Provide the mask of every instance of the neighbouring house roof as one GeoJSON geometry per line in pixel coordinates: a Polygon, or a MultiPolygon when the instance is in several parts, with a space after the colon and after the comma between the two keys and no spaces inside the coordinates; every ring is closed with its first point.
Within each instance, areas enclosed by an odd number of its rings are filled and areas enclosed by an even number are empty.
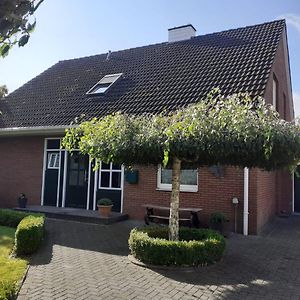
{"type": "Polygon", "coordinates": [[[103,54],[75,59],[61,61],[39,75],[0,101],[0,128],[7,128],[15,127],[56,126],[68,125],[74,118],[84,114],[89,118],[119,111],[137,114],[145,112],[157,113],[165,109],[169,110],[192,103],[196,102],[203,97],[214,87],[219,87],[224,94],[230,94],[243,91],[249,92],[253,95],[263,95],[282,32],[285,26],[285,20],[280,20],[267,23],[198,36],[189,40],[171,43],[166,42],[158,44],[112,52],[107,60],[107,54],[103,54]],[[112,86],[107,93],[100,95],[86,95],[87,91],[106,75],[122,73],[122,79],[112,86]]]}

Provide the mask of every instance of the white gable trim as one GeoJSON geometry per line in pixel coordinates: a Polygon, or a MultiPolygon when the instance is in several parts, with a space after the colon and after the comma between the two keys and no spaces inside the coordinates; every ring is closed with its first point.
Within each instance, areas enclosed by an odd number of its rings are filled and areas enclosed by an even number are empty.
{"type": "Polygon", "coordinates": [[[289,102],[290,114],[292,118],[293,121],[294,117],[294,108],[292,91],[291,76],[289,58],[289,54],[287,40],[287,35],[286,28],[284,28],[283,31],[283,46],[285,65],[287,77],[288,93],[287,98],[289,102]]]}

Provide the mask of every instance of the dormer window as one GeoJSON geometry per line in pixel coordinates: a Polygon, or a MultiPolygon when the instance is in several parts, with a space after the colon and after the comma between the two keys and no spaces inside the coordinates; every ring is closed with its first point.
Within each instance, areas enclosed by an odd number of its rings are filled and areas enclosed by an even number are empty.
{"type": "Polygon", "coordinates": [[[117,73],[119,74],[114,74],[106,75],[89,90],[86,94],[97,95],[106,93],[108,90],[110,88],[122,77],[123,73],[117,73]]]}

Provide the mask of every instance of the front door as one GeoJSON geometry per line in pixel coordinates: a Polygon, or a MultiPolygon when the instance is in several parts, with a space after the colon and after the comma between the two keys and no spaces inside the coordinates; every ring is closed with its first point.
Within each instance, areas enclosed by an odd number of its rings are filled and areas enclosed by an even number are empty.
{"type": "Polygon", "coordinates": [[[50,206],[56,206],[57,204],[57,198],[58,182],[60,163],[60,157],[61,159],[60,151],[50,150],[47,153],[46,160],[45,173],[44,196],[43,205],[50,206]]]}
{"type": "Polygon", "coordinates": [[[294,178],[294,211],[300,213],[300,166],[298,166],[297,169],[298,177],[295,173],[294,178]]]}
{"type": "Polygon", "coordinates": [[[87,204],[88,175],[89,165],[89,161],[88,156],[83,155],[78,152],[73,152],[73,155],[68,155],[67,171],[66,190],[66,198],[65,207],[86,208],[87,204]]]}

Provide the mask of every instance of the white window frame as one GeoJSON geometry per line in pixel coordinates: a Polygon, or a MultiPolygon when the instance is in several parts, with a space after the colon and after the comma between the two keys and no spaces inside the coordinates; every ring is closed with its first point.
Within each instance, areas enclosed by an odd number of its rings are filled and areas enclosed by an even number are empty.
{"type": "MultiPolygon", "coordinates": [[[[60,168],[59,164],[60,166],[60,152],[54,152],[55,150],[52,152],[54,153],[48,153],[50,154],[49,157],[47,167],[47,169],[58,169],[60,168]],[[54,164],[50,163],[52,162],[52,157],[55,156],[54,160],[54,164]],[[57,164],[58,161],[58,166],[56,166],[57,164]]],[[[48,152],[50,152],[49,150],[48,152]]]]}
{"type": "Polygon", "coordinates": [[[272,104],[275,110],[277,110],[277,106],[278,90],[278,82],[275,76],[273,76],[273,84],[272,99],[272,104]]]}
{"type": "Polygon", "coordinates": [[[91,95],[98,95],[105,94],[118,80],[122,77],[123,73],[116,73],[118,74],[114,74],[106,75],[99,81],[86,92],[86,94],[91,95]],[[108,83],[108,85],[104,91],[102,92],[96,92],[95,89],[99,86],[103,85],[107,85],[108,83]]]}
{"type": "Polygon", "coordinates": [[[103,169],[102,171],[102,162],[101,160],[100,165],[99,172],[98,189],[107,190],[122,190],[123,172],[123,167],[122,165],[120,169],[114,169],[112,168],[113,164],[111,162],[110,164],[110,168],[108,169],[103,169]],[[121,179],[120,188],[112,187],[112,174],[115,173],[120,173],[120,181],[121,179]],[[109,173],[109,186],[107,187],[102,187],[101,184],[101,177],[103,172],[108,173],[109,173]]]}
{"type": "MultiPolygon", "coordinates": [[[[166,191],[171,191],[172,189],[172,184],[166,184],[161,182],[161,173],[162,169],[161,165],[158,166],[157,181],[157,190],[166,191]]],[[[180,191],[183,192],[198,192],[198,189],[199,173],[197,168],[197,184],[195,185],[185,185],[181,184],[180,187],[180,191]]]]}

